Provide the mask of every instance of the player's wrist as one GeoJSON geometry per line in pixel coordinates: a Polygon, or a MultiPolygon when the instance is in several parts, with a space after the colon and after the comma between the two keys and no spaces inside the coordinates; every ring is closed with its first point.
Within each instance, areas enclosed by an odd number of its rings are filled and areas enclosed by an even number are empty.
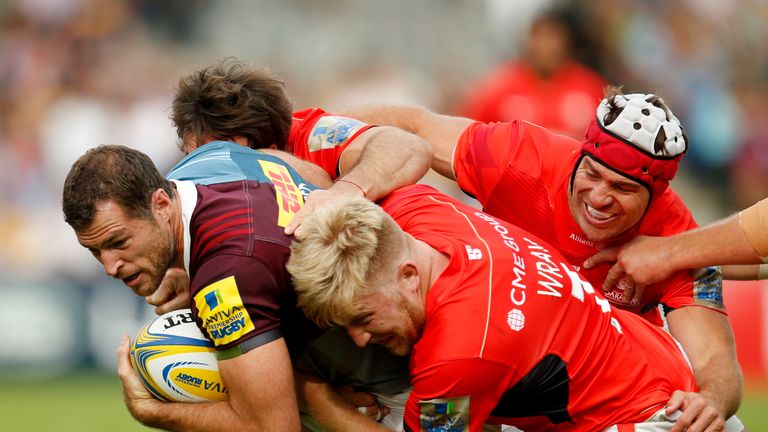
{"type": "Polygon", "coordinates": [[[710,406],[714,408],[717,413],[722,419],[726,419],[729,415],[728,414],[728,410],[724,401],[709,392],[705,390],[703,391],[699,390],[699,394],[710,406]]]}
{"type": "Polygon", "coordinates": [[[347,178],[340,178],[335,181],[333,188],[338,190],[342,190],[346,193],[354,194],[362,197],[367,198],[369,191],[362,183],[356,180],[347,178]]]}
{"type": "Polygon", "coordinates": [[[695,248],[688,248],[676,241],[671,237],[662,237],[658,250],[663,258],[661,261],[667,267],[669,274],[679,270],[689,268],[687,262],[695,253],[695,248]]]}
{"type": "Polygon", "coordinates": [[[154,398],[131,398],[126,395],[125,402],[130,413],[136,420],[145,425],[150,426],[154,425],[157,421],[156,415],[157,411],[157,404],[162,404],[166,403],[154,398]]]}

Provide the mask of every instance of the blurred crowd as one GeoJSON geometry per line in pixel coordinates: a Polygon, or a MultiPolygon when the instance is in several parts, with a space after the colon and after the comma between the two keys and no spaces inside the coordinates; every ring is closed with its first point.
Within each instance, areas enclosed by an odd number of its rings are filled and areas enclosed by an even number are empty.
{"type": "Polygon", "coordinates": [[[582,115],[595,107],[594,90],[601,76],[608,83],[622,85],[629,91],[655,92],[664,97],[684,124],[691,144],[683,166],[696,187],[711,190],[709,195],[723,215],[747,206],[768,195],[768,140],[762,138],[768,124],[768,116],[760,104],[766,95],[768,76],[768,30],[763,24],[768,16],[768,2],[761,0],[737,1],[652,1],[581,0],[568,2],[550,2],[550,9],[536,15],[516,53],[472,87],[458,110],[462,114],[487,121],[526,117],[538,124],[580,138],[586,121],[582,115]]]}
{"type": "Polygon", "coordinates": [[[766,0],[703,0],[441,1],[309,0],[216,2],[203,0],[6,0],[0,2],[0,196],[0,292],[9,292],[11,282],[73,280],[81,286],[104,282],[97,267],[63,223],[59,206],[62,181],[72,162],[88,148],[104,143],[126,144],[148,153],[164,172],[181,157],[168,115],[173,85],[181,73],[231,55],[271,68],[284,78],[297,109],[317,104],[328,109],[381,100],[423,104],[437,111],[458,113],[487,121],[523,118],[579,138],[591,117],[605,83],[622,84],[626,91],[659,92],[685,124],[691,145],[682,170],[695,188],[705,189],[713,220],[768,195],[768,118],[761,104],[768,95],[768,4],[766,0]]]}

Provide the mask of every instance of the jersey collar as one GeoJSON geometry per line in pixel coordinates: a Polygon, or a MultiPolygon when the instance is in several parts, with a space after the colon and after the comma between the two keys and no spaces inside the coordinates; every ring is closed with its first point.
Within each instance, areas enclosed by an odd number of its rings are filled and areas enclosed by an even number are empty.
{"type": "Polygon", "coordinates": [[[184,265],[185,271],[189,274],[190,270],[189,266],[190,262],[191,238],[190,231],[190,222],[197,203],[198,194],[195,184],[191,181],[186,181],[170,180],[175,183],[181,206],[181,212],[184,235],[184,265]]]}

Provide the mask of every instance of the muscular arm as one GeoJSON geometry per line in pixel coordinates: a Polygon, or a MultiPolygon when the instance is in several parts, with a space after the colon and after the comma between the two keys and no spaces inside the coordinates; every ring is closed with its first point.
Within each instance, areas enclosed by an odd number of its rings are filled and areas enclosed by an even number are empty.
{"type": "Polygon", "coordinates": [[[668,255],[672,261],[671,265],[677,268],[693,268],[719,264],[756,264],[761,262],[760,258],[751,244],[740,224],[738,214],[708,226],[689,231],[667,238],[667,244],[671,249],[668,255]]]}
{"type": "Polygon", "coordinates": [[[306,180],[319,187],[326,188],[330,187],[332,185],[332,181],[326,172],[320,167],[310,162],[302,160],[287,152],[269,149],[262,149],[261,151],[279,158],[291,166],[306,180]]]}
{"type": "Polygon", "coordinates": [[[219,370],[229,392],[229,401],[202,403],[168,403],[149,397],[131,366],[128,357],[128,340],[126,336],[118,351],[118,373],[123,383],[126,405],[133,416],[147,426],[176,431],[262,430],[269,431],[300,431],[300,424],[289,355],[283,339],[279,339],[261,346],[237,357],[219,362],[219,370]]]}
{"type": "Polygon", "coordinates": [[[737,362],[732,331],[725,315],[704,307],[688,306],[670,312],[667,317],[670,333],[681,344],[691,363],[699,389],[699,393],[710,401],[723,419],[727,419],[736,412],[741,402],[743,387],[741,372],[737,362]]]}
{"type": "Polygon", "coordinates": [[[422,107],[414,106],[382,105],[369,105],[346,109],[343,114],[371,124],[394,126],[416,135],[429,143],[432,148],[434,155],[431,166],[435,171],[448,178],[455,180],[452,165],[452,160],[454,149],[461,135],[473,121],[469,119],[436,114],[422,107]]]}
{"type": "Polygon", "coordinates": [[[604,285],[609,286],[626,274],[636,285],[643,286],[664,280],[677,270],[698,268],[710,265],[725,265],[722,270],[724,279],[750,279],[765,278],[766,266],[726,266],[730,264],[760,264],[761,259],[746,234],[739,221],[739,215],[734,215],[711,225],[667,237],[638,237],[616,249],[606,249],[599,252],[585,262],[585,267],[590,268],[601,262],[610,261],[616,262],[609,272],[604,285]]]}
{"type": "Polygon", "coordinates": [[[385,196],[397,188],[416,183],[429,169],[433,154],[431,147],[423,139],[399,129],[387,126],[368,129],[349,144],[342,154],[339,163],[341,178],[353,182],[362,187],[367,198],[374,201],[385,196]]]}
{"type": "Polygon", "coordinates": [[[301,408],[310,415],[328,430],[342,432],[346,431],[353,432],[386,432],[390,430],[361,413],[333,389],[331,385],[324,381],[305,373],[296,372],[296,391],[301,408]]]}
{"type": "Polygon", "coordinates": [[[373,201],[382,198],[397,188],[416,183],[429,169],[433,154],[430,145],[421,138],[397,128],[384,126],[368,129],[355,138],[341,154],[339,162],[340,177],[328,189],[315,191],[309,197],[304,207],[297,214],[285,230],[286,234],[291,234],[298,229],[304,217],[325,203],[344,195],[359,195],[373,201]]]}

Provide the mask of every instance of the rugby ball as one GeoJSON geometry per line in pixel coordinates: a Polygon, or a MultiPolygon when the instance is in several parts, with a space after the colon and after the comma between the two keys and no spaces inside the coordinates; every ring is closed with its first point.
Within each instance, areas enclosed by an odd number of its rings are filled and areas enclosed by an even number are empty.
{"type": "Polygon", "coordinates": [[[188,402],[227,400],[227,392],[219,373],[214,344],[208,340],[198,328],[190,309],[182,309],[164,314],[142,328],[132,342],[130,352],[131,363],[146,388],[156,397],[165,401],[188,402]]]}

